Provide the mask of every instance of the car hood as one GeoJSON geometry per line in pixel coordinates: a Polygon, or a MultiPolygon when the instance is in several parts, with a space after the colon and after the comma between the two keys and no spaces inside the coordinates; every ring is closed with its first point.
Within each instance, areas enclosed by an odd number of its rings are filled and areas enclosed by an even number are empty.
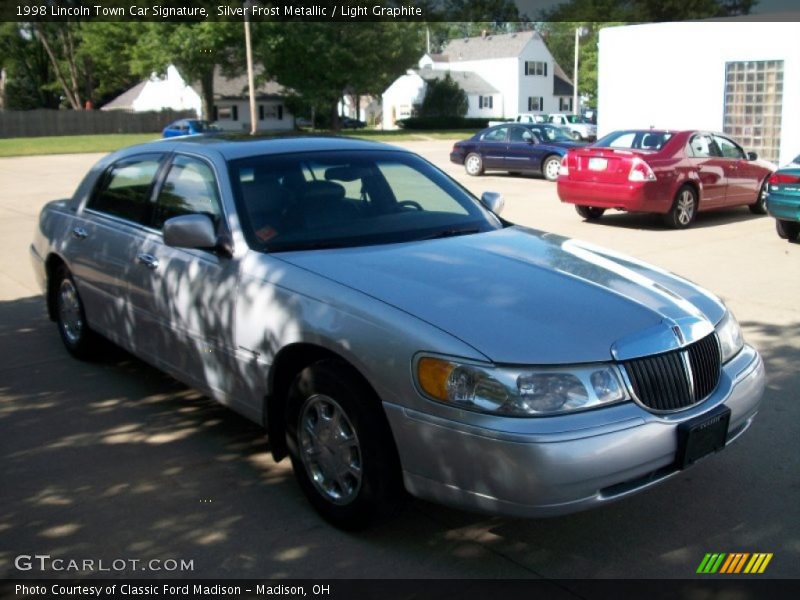
{"type": "Polygon", "coordinates": [[[354,289],[408,313],[464,341],[493,362],[508,364],[558,364],[621,360],[674,349],[710,333],[725,311],[719,300],[690,283],[648,265],[567,238],[515,226],[492,232],[451,238],[378,246],[283,253],[276,255],[294,265],[354,289]]]}

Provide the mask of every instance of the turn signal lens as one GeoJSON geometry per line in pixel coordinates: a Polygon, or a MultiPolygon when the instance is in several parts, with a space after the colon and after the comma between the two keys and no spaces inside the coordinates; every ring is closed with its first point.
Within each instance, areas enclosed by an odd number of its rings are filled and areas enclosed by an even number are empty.
{"type": "Polygon", "coordinates": [[[559,176],[569,176],[568,155],[565,155],[562,159],[560,165],[559,172],[559,176]]]}
{"type": "Polygon", "coordinates": [[[650,166],[645,162],[638,158],[634,159],[632,167],[628,177],[628,181],[636,182],[655,181],[656,177],[650,166]]]}
{"type": "Polygon", "coordinates": [[[429,357],[425,357],[419,360],[417,368],[417,374],[419,383],[424,392],[430,396],[439,400],[444,401],[448,401],[448,381],[456,365],[444,360],[429,357]]]}
{"type": "Polygon", "coordinates": [[[775,173],[769,177],[768,183],[771,185],[788,184],[795,184],[800,183],[800,176],[784,173],[775,173]]]}

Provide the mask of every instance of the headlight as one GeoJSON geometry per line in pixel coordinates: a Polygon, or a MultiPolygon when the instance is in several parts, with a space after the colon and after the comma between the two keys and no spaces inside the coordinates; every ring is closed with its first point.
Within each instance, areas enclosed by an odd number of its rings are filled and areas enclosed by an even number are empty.
{"type": "Polygon", "coordinates": [[[611,365],[595,365],[578,367],[522,369],[502,368],[458,362],[434,357],[422,357],[416,363],[416,376],[418,385],[427,396],[455,407],[487,413],[509,416],[545,416],[592,408],[629,399],[616,368],[611,365]]]}
{"type": "Polygon", "coordinates": [[[744,342],[740,327],[734,316],[729,309],[723,318],[716,326],[716,331],[721,347],[721,360],[724,363],[734,357],[743,348],[744,342]]]}

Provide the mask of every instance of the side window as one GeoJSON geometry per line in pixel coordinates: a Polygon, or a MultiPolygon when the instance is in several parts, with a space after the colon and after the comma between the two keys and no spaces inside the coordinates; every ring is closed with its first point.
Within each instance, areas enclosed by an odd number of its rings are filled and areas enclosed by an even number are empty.
{"type": "Polygon", "coordinates": [[[721,151],[710,135],[706,134],[698,134],[693,137],[690,142],[690,146],[693,157],[703,158],[716,157],[721,156],[721,151]]]}
{"type": "Polygon", "coordinates": [[[514,127],[510,129],[509,138],[509,142],[526,142],[534,139],[529,129],[522,127],[514,127]]]}
{"type": "Polygon", "coordinates": [[[744,151],[735,143],[725,138],[714,136],[714,138],[721,151],[722,156],[726,158],[739,159],[745,159],[746,157],[744,151]]]}
{"type": "Polygon", "coordinates": [[[169,168],[166,178],[157,198],[153,226],[158,229],[162,228],[163,224],[167,219],[177,216],[189,214],[207,214],[217,224],[222,214],[216,179],[212,170],[206,163],[200,160],[184,156],[176,156],[169,168]]]}
{"type": "Polygon", "coordinates": [[[504,142],[506,139],[507,127],[500,127],[486,133],[482,138],[483,141],[494,142],[504,142]]]}
{"type": "Polygon", "coordinates": [[[99,182],[87,204],[87,208],[141,224],[146,224],[149,217],[150,197],[153,181],[161,163],[162,155],[143,155],[143,156],[124,159],[111,166],[99,182]]]}

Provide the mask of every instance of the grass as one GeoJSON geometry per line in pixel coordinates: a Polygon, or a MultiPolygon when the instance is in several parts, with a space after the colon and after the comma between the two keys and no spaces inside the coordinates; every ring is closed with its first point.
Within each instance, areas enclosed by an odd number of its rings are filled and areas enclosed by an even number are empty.
{"type": "MultiPolygon", "coordinates": [[[[149,134],[109,134],[70,136],[56,136],[0,139],[0,157],[79,153],[93,153],[110,152],[128,146],[161,138],[159,132],[149,134]]],[[[371,140],[392,142],[430,140],[460,140],[475,134],[475,130],[433,131],[385,131],[373,129],[339,131],[340,135],[362,138],[371,140]]],[[[327,135],[334,132],[317,130],[309,133],[327,135]]]]}
{"type": "Polygon", "coordinates": [[[150,133],[148,134],[109,134],[70,136],[58,136],[0,139],[0,157],[77,153],[111,152],[123,147],[160,138],[160,133],[150,133]]]}

